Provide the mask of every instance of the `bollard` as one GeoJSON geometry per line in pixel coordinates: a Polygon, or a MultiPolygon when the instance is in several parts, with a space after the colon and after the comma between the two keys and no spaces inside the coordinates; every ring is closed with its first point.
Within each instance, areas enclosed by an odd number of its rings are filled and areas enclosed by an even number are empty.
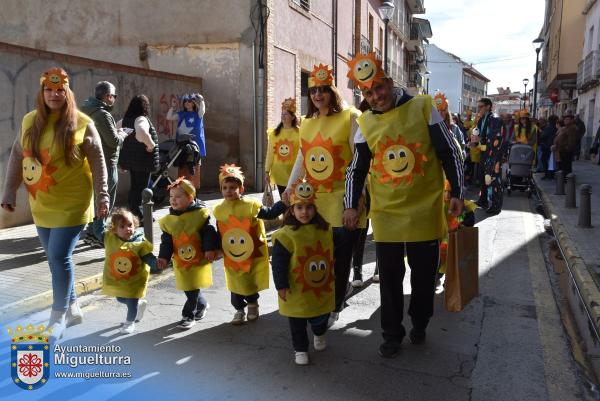
{"type": "Polygon", "coordinates": [[[555,194],[558,195],[565,195],[564,174],[562,170],[558,170],[555,175],[556,179],[556,187],[555,194]]]}
{"type": "Polygon", "coordinates": [[[578,227],[587,228],[592,228],[591,221],[591,197],[592,189],[591,185],[585,184],[580,186],[580,207],[579,212],[578,227]]]}
{"type": "Polygon", "coordinates": [[[153,193],[151,189],[147,188],[142,191],[142,201],[144,221],[144,234],[147,240],[153,243],[153,217],[152,219],[153,211],[153,203],[152,199],[153,197],[153,193]]]}
{"type": "Polygon", "coordinates": [[[565,208],[576,208],[576,175],[572,173],[566,175],[567,180],[566,187],[565,208]]]}

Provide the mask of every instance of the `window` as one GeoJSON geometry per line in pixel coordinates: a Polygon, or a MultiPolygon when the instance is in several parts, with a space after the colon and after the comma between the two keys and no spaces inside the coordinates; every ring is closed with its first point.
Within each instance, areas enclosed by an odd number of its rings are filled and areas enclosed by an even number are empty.
{"type": "Polygon", "coordinates": [[[310,0],[292,0],[293,2],[303,8],[304,10],[309,11],[310,11],[310,0]]]}
{"type": "Polygon", "coordinates": [[[374,39],[373,35],[374,36],[373,16],[370,14],[369,13],[368,24],[368,38],[369,42],[371,45],[371,52],[373,47],[374,42],[373,39],[374,39]]]}

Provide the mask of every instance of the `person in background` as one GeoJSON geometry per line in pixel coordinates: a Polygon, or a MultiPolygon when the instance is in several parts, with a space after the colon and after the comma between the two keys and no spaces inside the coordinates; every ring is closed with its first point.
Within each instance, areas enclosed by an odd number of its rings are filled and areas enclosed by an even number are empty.
{"type": "MultiPolygon", "coordinates": [[[[127,135],[122,129],[117,129],[115,121],[111,113],[117,97],[115,85],[107,81],[101,81],[96,84],[95,90],[95,94],[84,101],[80,109],[84,113],[88,115],[93,121],[100,136],[108,177],[109,213],[113,210],[116,199],[118,183],[118,167],[119,153],[123,142],[127,135]]],[[[105,224],[105,220],[95,218],[94,221],[87,231],[84,241],[91,244],[97,243],[99,239],[94,236],[94,232],[102,228],[105,224]]]]}
{"type": "Polygon", "coordinates": [[[555,157],[558,162],[559,170],[563,171],[565,177],[572,172],[572,165],[573,157],[577,145],[578,137],[577,125],[575,124],[574,117],[571,112],[567,111],[566,115],[563,116],[563,120],[564,126],[557,133],[552,146],[551,150],[555,152],[555,157]]]}
{"type": "Polygon", "coordinates": [[[7,169],[1,206],[5,211],[13,212],[17,206],[16,191],[23,182],[29,194],[29,206],[38,235],[48,261],[52,278],[52,292],[53,300],[48,328],[51,332],[50,341],[56,341],[63,337],[66,327],[81,323],[83,318],[74,287],[74,266],[72,256],[83,227],[92,221],[94,215],[93,198],[96,204],[96,216],[101,219],[108,217],[109,199],[107,188],[107,175],[100,137],[92,120],[77,109],[75,97],[71,90],[68,74],[62,68],[51,68],[43,73],[40,78],[35,110],[26,114],[23,119],[21,129],[12,147],[7,169]]]}
{"type": "Polygon", "coordinates": [[[296,101],[292,97],[284,100],[281,106],[281,120],[275,129],[269,129],[267,132],[268,139],[267,152],[265,164],[265,176],[268,183],[274,182],[276,185],[281,196],[285,190],[299,150],[299,122],[296,113],[296,101]]]}
{"type": "Polygon", "coordinates": [[[586,133],[586,126],[584,122],[580,118],[579,114],[577,114],[574,121],[577,128],[577,141],[573,150],[573,159],[578,160],[580,159],[582,140],[586,133]]]}

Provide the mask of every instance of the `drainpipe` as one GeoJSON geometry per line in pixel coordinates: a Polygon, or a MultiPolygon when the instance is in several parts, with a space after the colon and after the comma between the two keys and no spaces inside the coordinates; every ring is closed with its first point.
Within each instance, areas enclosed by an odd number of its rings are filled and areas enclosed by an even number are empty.
{"type": "Polygon", "coordinates": [[[337,87],[337,33],[338,17],[337,13],[338,9],[338,0],[332,0],[332,14],[333,24],[332,31],[332,62],[334,81],[334,83],[337,87]]]}

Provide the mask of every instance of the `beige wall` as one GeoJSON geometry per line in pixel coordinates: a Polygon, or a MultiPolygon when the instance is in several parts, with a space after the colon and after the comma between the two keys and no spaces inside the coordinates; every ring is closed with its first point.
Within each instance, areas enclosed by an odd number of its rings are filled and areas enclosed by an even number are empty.
{"type": "Polygon", "coordinates": [[[585,17],[582,13],[583,8],[585,5],[585,0],[557,0],[552,2],[553,9],[549,12],[551,18],[548,36],[549,41],[548,68],[548,72],[546,78],[546,86],[549,86],[559,75],[566,74],[577,74],[577,65],[581,59],[584,39],[585,17]]]}

